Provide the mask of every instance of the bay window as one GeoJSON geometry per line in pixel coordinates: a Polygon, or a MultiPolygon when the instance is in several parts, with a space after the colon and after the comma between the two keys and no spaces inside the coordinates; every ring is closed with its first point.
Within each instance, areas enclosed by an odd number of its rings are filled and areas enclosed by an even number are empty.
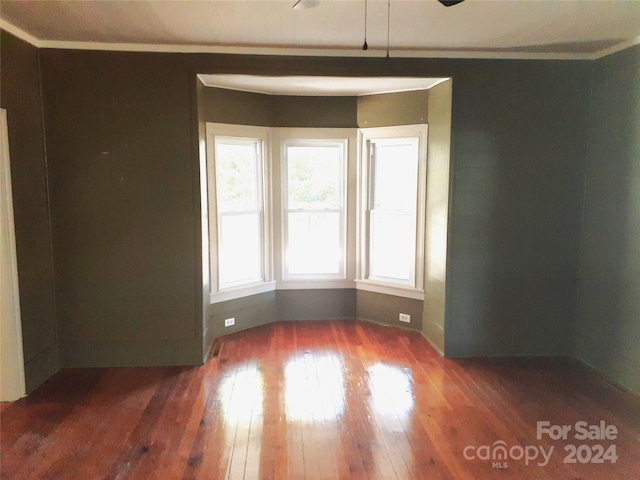
{"type": "Polygon", "coordinates": [[[418,299],[423,299],[427,125],[417,125],[361,129],[356,138],[356,129],[279,129],[207,123],[207,144],[210,252],[211,298],[213,303],[276,289],[335,288],[354,288],[418,299]]]}

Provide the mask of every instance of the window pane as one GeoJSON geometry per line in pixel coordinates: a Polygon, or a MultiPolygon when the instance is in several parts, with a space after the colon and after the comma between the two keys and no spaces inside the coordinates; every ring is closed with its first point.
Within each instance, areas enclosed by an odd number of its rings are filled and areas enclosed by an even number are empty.
{"type": "Polygon", "coordinates": [[[372,209],[378,209],[408,211],[415,211],[416,207],[417,195],[418,147],[417,139],[403,139],[396,142],[372,142],[373,157],[372,166],[374,179],[372,209]]]}
{"type": "Polygon", "coordinates": [[[371,212],[370,220],[371,224],[370,233],[370,276],[387,278],[405,281],[410,281],[413,268],[415,245],[415,240],[413,236],[413,219],[411,214],[394,214],[371,212]]]}
{"type": "Polygon", "coordinates": [[[220,237],[219,267],[221,288],[240,283],[262,279],[261,252],[260,213],[238,215],[222,215],[220,223],[220,237]]]}
{"type": "Polygon", "coordinates": [[[305,146],[286,146],[287,175],[288,209],[296,209],[305,208],[309,209],[340,208],[341,204],[341,182],[342,170],[341,147],[334,145],[325,146],[315,145],[305,146]]]}
{"type": "Polygon", "coordinates": [[[340,272],[341,247],[340,242],[340,213],[336,212],[326,213],[312,213],[297,212],[288,214],[288,244],[287,259],[288,274],[336,274],[340,272]]]}
{"type": "Polygon", "coordinates": [[[243,143],[233,142],[216,141],[216,175],[218,207],[218,212],[252,210],[257,210],[258,196],[257,148],[257,144],[254,140],[243,143]]]}

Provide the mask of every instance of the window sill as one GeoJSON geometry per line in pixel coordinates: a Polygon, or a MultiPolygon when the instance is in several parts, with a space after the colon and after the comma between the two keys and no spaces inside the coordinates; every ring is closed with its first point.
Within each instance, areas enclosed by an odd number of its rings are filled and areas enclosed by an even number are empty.
{"type": "Polygon", "coordinates": [[[356,289],[361,290],[408,298],[424,301],[424,291],[410,287],[399,285],[384,284],[368,280],[356,280],[356,289]]]}
{"type": "Polygon", "coordinates": [[[330,279],[308,280],[288,280],[278,281],[276,288],[278,290],[314,289],[351,289],[355,288],[355,284],[353,280],[339,279],[330,279]]]}
{"type": "Polygon", "coordinates": [[[384,284],[368,280],[337,280],[289,280],[276,282],[274,281],[254,284],[247,286],[241,286],[215,293],[210,294],[210,303],[213,304],[277,290],[297,290],[320,289],[347,289],[354,288],[361,290],[390,295],[419,300],[424,300],[424,291],[405,286],[384,284]]]}
{"type": "Polygon", "coordinates": [[[287,280],[275,282],[275,281],[240,286],[223,290],[222,292],[218,292],[210,294],[210,304],[218,303],[276,290],[296,290],[319,289],[350,289],[357,288],[353,280],[339,279],[320,279],[318,280],[287,280]]]}
{"type": "Polygon", "coordinates": [[[276,286],[276,282],[272,281],[270,282],[263,282],[226,289],[220,292],[215,292],[210,295],[210,303],[213,304],[236,299],[248,296],[274,291],[276,286]]]}

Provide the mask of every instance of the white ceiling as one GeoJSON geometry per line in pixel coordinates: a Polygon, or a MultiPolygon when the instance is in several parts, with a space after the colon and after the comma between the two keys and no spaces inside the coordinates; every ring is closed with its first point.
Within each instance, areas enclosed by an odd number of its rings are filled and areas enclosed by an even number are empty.
{"type": "Polygon", "coordinates": [[[207,86],[238,90],[271,95],[322,96],[358,96],[429,89],[447,78],[389,77],[356,77],[302,76],[282,76],[278,77],[268,76],[220,74],[213,75],[199,75],[200,80],[207,86]]]}
{"type": "Polygon", "coordinates": [[[364,0],[321,0],[319,6],[309,9],[292,9],[295,0],[161,1],[157,0],[117,1],[58,0],[54,1],[26,1],[0,0],[0,15],[3,28],[42,47],[175,51],[210,51],[252,53],[296,53],[308,55],[382,56],[386,54],[388,39],[391,56],[538,58],[595,58],[614,49],[637,43],[640,36],[640,0],[469,0],[447,9],[435,0],[379,0],[368,0],[367,51],[361,49],[364,38],[364,0]]]}

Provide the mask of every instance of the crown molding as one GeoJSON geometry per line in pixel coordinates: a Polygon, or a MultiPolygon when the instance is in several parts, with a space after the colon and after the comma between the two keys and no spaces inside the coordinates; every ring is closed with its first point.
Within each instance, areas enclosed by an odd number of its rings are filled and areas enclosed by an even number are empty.
{"type": "Polygon", "coordinates": [[[41,48],[43,42],[34,36],[25,31],[2,18],[0,14],[0,29],[4,30],[18,38],[36,47],[41,48]]]}
{"type": "Polygon", "coordinates": [[[640,35],[630,40],[625,41],[611,47],[601,50],[594,55],[594,60],[599,59],[626,49],[640,44],[640,35]]]}
{"type": "MultiPolygon", "coordinates": [[[[388,54],[385,48],[370,48],[365,52],[360,49],[296,48],[291,47],[229,46],[177,45],[83,42],[52,41],[40,41],[40,48],[86,50],[141,52],[172,53],[198,53],[248,55],[281,56],[327,57],[385,58],[388,54]]],[[[593,60],[593,54],[581,53],[540,53],[524,52],[456,51],[427,50],[415,49],[409,50],[390,50],[390,57],[395,58],[485,59],[540,60],[593,60]]]]}
{"type": "MultiPolygon", "coordinates": [[[[170,53],[202,53],[219,54],[281,56],[383,58],[388,55],[385,48],[369,48],[366,52],[360,49],[341,49],[278,47],[207,45],[153,44],[43,40],[32,35],[4,19],[0,16],[0,28],[38,48],[80,50],[170,53]]],[[[593,53],[554,53],[475,51],[462,50],[456,51],[445,50],[405,49],[391,50],[390,56],[394,58],[484,59],[489,60],[596,60],[625,49],[640,44],[640,36],[593,53]]]]}

